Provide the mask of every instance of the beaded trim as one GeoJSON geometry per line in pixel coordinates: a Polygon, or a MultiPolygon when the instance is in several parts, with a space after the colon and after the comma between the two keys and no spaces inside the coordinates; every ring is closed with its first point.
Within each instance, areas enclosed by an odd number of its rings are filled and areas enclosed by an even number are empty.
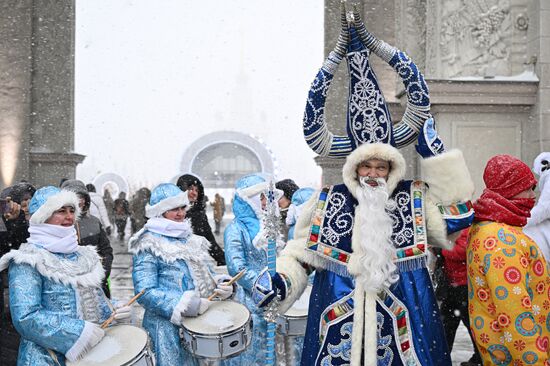
{"type": "Polygon", "coordinates": [[[398,248],[396,252],[397,263],[413,259],[420,259],[426,255],[426,230],[424,206],[423,202],[424,188],[424,183],[420,181],[414,181],[411,185],[411,209],[414,219],[413,223],[415,239],[413,245],[403,248],[398,248]]]}
{"type": "Polygon", "coordinates": [[[354,311],[353,304],[353,296],[355,291],[353,290],[347,295],[341,299],[336,302],[331,304],[325,309],[321,315],[320,320],[320,325],[319,330],[320,343],[322,343],[328,331],[329,326],[335,323],[340,320],[345,316],[349,315],[354,311]]]}
{"type": "Polygon", "coordinates": [[[405,365],[420,365],[420,363],[415,352],[414,345],[412,338],[410,322],[408,314],[408,309],[391,292],[386,290],[384,294],[385,300],[378,299],[377,301],[380,306],[385,309],[392,318],[395,330],[394,329],[394,334],[398,349],[402,360],[405,365]]]}
{"type": "Polygon", "coordinates": [[[468,200],[469,201],[463,202],[457,202],[447,206],[442,205],[438,204],[438,208],[444,219],[454,218],[454,219],[466,217],[470,216],[473,212],[473,206],[472,202],[468,200]]]}
{"type": "Polygon", "coordinates": [[[320,237],[320,230],[325,213],[327,200],[330,194],[331,188],[326,187],[321,190],[310,228],[309,238],[307,243],[308,249],[322,254],[324,258],[332,260],[344,265],[348,263],[350,258],[350,253],[334,247],[324,244],[319,241],[320,237]]]}

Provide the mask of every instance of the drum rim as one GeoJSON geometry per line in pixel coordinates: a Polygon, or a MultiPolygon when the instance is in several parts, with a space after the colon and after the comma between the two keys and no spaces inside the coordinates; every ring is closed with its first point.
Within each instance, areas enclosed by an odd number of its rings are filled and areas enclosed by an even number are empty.
{"type": "Polygon", "coordinates": [[[244,328],[251,323],[251,313],[249,312],[247,319],[244,324],[240,326],[235,329],[225,332],[215,333],[205,333],[197,332],[190,330],[183,324],[182,323],[181,327],[185,331],[194,335],[199,335],[204,338],[217,338],[222,335],[224,336],[228,336],[233,334],[236,333],[244,328]]]}
{"type": "MultiPolygon", "coordinates": [[[[210,360],[225,360],[239,355],[245,351],[246,351],[252,342],[252,335],[248,337],[247,338],[247,343],[243,349],[229,355],[222,357],[210,357],[198,355],[192,352],[192,350],[188,350],[186,346],[182,344],[183,347],[196,358],[210,360]]],[[[253,326],[252,321],[246,323],[241,327],[234,331],[235,332],[242,329],[246,327],[250,327],[250,333],[254,332],[253,331],[253,326]]],[[[212,338],[216,338],[220,336],[213,337],[209,337],[207,336],[203,338],[206,338],[210,339],[212,338]]],[[[226,334],[229,335],[234,335],[232,334],[226,334]]],[[[248,317],[251,318],[251,316],[248,317]]],[[[127,365],[122,365],[125,366],[127,365]]]]}
{"type": "MultiPolygon", "coordinates": [[[[150,350],[150,338],[148,333],[144,328],[129,324],[118,324],[117,327],[126,327],[133,328],[137,329],[142,332],[145,333],[146,337],[146,342],[142,349],[134,357],[123,363],[119,366],[130,366],[134,363],[142,358],[147,356],[147,355],[151,353],[147,352],[150,350]]],[[[81,361],[77,361],[76,366],[78,366],[78,362],[80,362],[81,361]]],[[[75,363],[71,363],[71,365],[75,365],[75,363]]]]}
{"type": "MultiPolygon", "coordinates": [[[[227,332],[215,333],[204,333],[197,331],[193,331],[191,330],[187,327],[186,326],[184,322],[182,322],[181,327],[191,333],[195,334],[206,335],[210,335],[215,336],[213,335],[227,334],[231,334],[231,332],[235,332],[242,328],[243,327],[251,321],[251,311],[244,305],[235,301],[231,300],[228,300],[232,303],[237,305],[243,309],[246,310],[247,314],[248,314],[246,319],[242,325],[234,329],[227,332]]],[[[229,301],[227,300],[225,301],[220,301],[220,303],[229,301]]]]}

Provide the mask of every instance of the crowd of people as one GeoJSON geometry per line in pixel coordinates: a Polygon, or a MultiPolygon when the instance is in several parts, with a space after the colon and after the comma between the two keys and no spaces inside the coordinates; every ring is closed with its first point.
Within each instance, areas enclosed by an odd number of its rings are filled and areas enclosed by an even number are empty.
{"type": "Polygon", "coordinates": [[[2,288],[8,287],[10,315],[2,313],[3,328],[10,320],[21,338],[18,354],[19,365],[53,365],[79,361],[105,337],[105,325],[122,325],[131,319],[131,302],[111,302],[108,281],[113,254],[109,241],[113,221],[121,241],[130,215],[133,235],[128,240],[135,298],[145,311],[141,325],[148,334],[157,365],[273,365],[273,355],[278,365],[414,365],[431,366],[452,365],[451,351],[460,322],[467,326],[475,352],[461,365],[549,365],[550,311],[550,277],[548,264],[550,229],[549,189],[550,153],[538,155],[533,169],[516,157],[502,154],[489,158],[483,176],[485,189],[473,204],[474,185],[461,150],[448,148],[438,134],[430,110],[429,93],[422,75],[408,55],[371,35],[366,29],[357,10],[347,17],[344,8],[340,38],[316,77],[309,94],[303,126],[306,142],[318,155],[345,159],[341,183],[320,188],[300,187],[291,178],[278,181],[261,172],[246,175],[237,180],[231,207],[234,217],[223,232],[223,243],[218,243],[214,234],[220,234],[226,202],[218,194],[211,203],[216,228],[213,233],[206,214],[207,203],[202,182],[192,174],[181,175],[176,184],[164,183],[135,193],[141,205],[128,202],[124,195],[107,201],[79,180],[65,180],[60,187],[47,186],[36,189],[26,181],[7,188],[1,194],[3,209],[0,229],[2,288]],[[222,301],[243,304],[251,316],[252,332],[246,336],[247,349],[223,358],[224,342],[215,343],[221,357],[203,360],[195,343],[188,345],[181,337],[188,319],[201,319],[222,301]],[[346,137],[333,135],[325,124],[324,104],[335,69],[345,57],[349,65],[350,91],[346,137]],[[404,117],[394,126],[368,59],[372,52],[388,63],[402,77],[408,101],[404,117]],[[274,315],[283,314],[308,293],[306,330],[300,335],[272,335],[274,315]],[[414,142],[423,178],[406,180],[406,161],[399,149],[414,142]],[[535,187],[542,191],[537,206],[535,187]]]}

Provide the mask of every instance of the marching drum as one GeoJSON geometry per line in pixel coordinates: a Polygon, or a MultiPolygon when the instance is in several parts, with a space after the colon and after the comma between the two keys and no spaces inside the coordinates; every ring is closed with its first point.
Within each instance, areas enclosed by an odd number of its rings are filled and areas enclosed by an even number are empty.
{"type": "Polygon", "coordinates": [[[277,318],[277,329],[282,335],[291,336],[304,336],[306,330],[308,311],[310,297],[312,288],[311,286],[307,286],[301,296],[284,315],[282,315],[277,318]]]}
{"type": "Polygon", "coordinates": [[[73,363],[67,362],[68,366],[146,366],[154,366],[155,364],[153,355],[150,348],[148,335],[144,329],[130,325],[117,325],[105,329],[105,335],[101,341],[94,347],[80,360],[73,363]]]}
{"type": "Polygon", "coordinates": [[[196,317],[187,317],[183,319],[180,334],[183,346],[196,357],[200,358],[215,359],[223,359],[235,356],[244,351],[249,345],[251,340],[252,328],[251,315],[247,308],[243,305],[232,301],[226,300],[227,301],[214,302],[205,313],[196,317]]]}

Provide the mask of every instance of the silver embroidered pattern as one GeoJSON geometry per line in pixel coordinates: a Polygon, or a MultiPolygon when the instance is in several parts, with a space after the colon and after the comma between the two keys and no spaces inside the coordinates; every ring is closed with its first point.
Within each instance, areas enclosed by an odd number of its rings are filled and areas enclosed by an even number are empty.
{"type": "Polygon", "coordinates": [[[387,141],[391,130],[391,121],[387,118],[386,113],[384,97],[374,81],[369,78],[370,73],[374,79],[374,74],[368,62],[368,51],[364,52],[357,52],[349,59],[350,75],[358,79],[351,94],[349,102],[349,111],[351,127],[351,131],[355,140],[360,143],[370,142],[387,141]]]}
{"type": "Polygon", "coordinates": [[[354,219],[352,213],[343,213],[339,214],[341,210],[345,205],[346,199],[344,195],[337,192],[333,192],[330,197],[327,203],[327,208],[325,215],[326,224],[323,225],[322,230],[322,241],[333,246],[338,243],[340,238],[352,232],[354,219]],[[334,228],[338,228],[337,232],[334,228]]]}
{"type": "Polygon", "coordinates": [[[384,316],[381,312],[377,312],[377,339],[378,337],[377,346],[377,350],[382,351],[382,355],[377,351],[378,365],[383,366],[391,366],[394,358],[394,354],[391,348],[392,341],[392,335],[382,336],[382,329],[384,322],[384,316]]]}
{"type": "Polygon", "coordinates": [[[406,243],[411,239],[414,238],[414,233],[412,228],[407,225],[412,223],[413,219],[411,215],[407,216],[406,217],[402,210],[398,208],[400,207],[408,207],[411,199],[409,194],[406,192],[399,192],[394,199],[398,205],[397,209],[392,211],[388,212],[392,219],[393,223],[393,228],[392,241],[397,248],[406,243]],[[398,230],[400,223],[402,223],[402,226],[400,230],[398,230]]]}
{"type": "Polygon", "coordinates": [[[82,319],[94,323],[99,323],[103,320],[99,305],[100,304],[100,300],[98,292],[98,288],[89,288],[78,286],[75,291],[76,295],[77,311],[81,318],[82,319]]]}
{"type": "Polygon", "coordinates": [[[343,360],[349,362],[351,357],[352,339],[352,334],[353,322],[348,322],[343,324],[340,330],[341,338],[340,344],[334,345],[328,342],[327,347],[328,355],[323,358],[320,365],[332,365],[332,359],[339,358],[343,360]],[[348,336],[345,340],[344,337],[347,335],[348,336]]]}

